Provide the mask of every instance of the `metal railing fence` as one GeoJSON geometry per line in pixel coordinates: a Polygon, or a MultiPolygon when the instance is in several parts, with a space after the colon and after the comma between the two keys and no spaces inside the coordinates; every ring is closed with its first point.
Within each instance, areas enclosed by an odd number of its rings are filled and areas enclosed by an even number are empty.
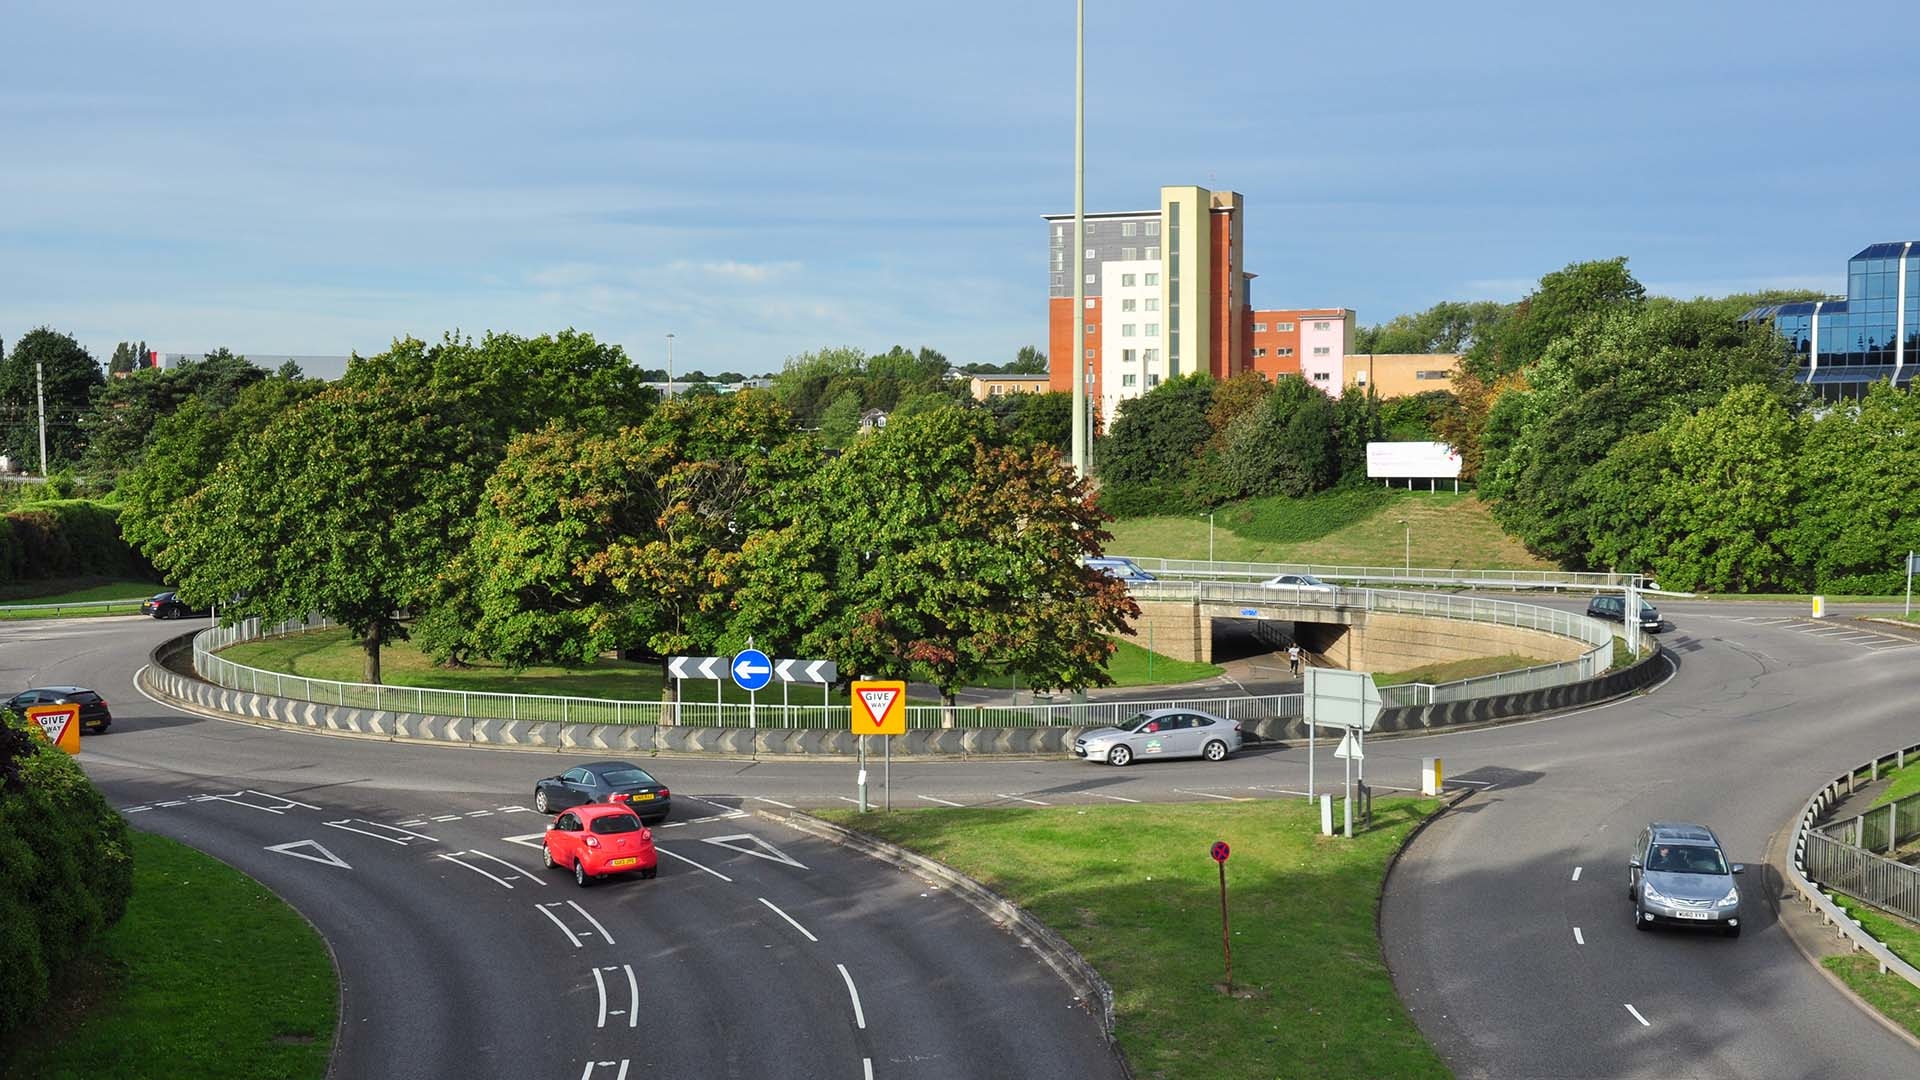
{"type": "Polygon", "coordinates": [[[1576,572],[1557,570],[1503,570],[1326,564],[1272,563],[1131,556],[1115,553],[1110,557],[1125,558],[1147,571],[1161,577],[1219,580],[1233,578],[1264,579],[1283,574],[1310,574],[1328,581],[1370,581],[1431,586],[1531,589],[1615,590],[1641,583],[1644,575],[1604,572],[1576,572]]]}
{"type": "Polygon", "coordinates": [[[31,604],[14,604],[0,605],[0,619],[9,618],[36,617],[70,610],[91,614],[113,614],[117,610],[129,613],[139,613],[145,597],[131,599],[31,604]]]}
{"type": "Polygon", "coordinates": [[[1826,887],[1849,895],[1912,921],[1920,921],[1920,869],[1878,855],[1815,830],[1806,836],[1805,855],[1807,873],[1826,887]]]}
{"type": "Polygon", "coordinates": [[[1831,822],[1819,827],[1818,831],[1829,838],[1866,850],[1894,855],[1901,845],[1920,837],[1920,791],[1871,809],[1844,821],[1831,822]]]}
{"type": "MultiPolygon", "coordinates": [[[[1821,813],[1855,790],[1862,777],[1877,778],[1884,767],[1903,768],[1910,756],[1920,754],[1920,743],[1894,751],[1858,766],[1826,784],[1803,805],[1791,842],[1788,879],[1812,909],[1849,939],[1854,948],[1864,950],[1876,960],[1881,973],[1892,972],[1920,988],[1920,967],[1896,954],[1856,923],[1822,889],[1831,889],[1912,920],[1920,920],[1920,870],[1883,857],[1827,834],[1816,823],[1821,813]]],[[[1895,836],[1902,829],[1893,818],[1883,818],[1895,836]]],[[[1875,808],[1859,818],[1881,817],[1881,808],[1875,808]]],[[[1825,827],[1844,831],[1850,822],[1825,827]]]]}

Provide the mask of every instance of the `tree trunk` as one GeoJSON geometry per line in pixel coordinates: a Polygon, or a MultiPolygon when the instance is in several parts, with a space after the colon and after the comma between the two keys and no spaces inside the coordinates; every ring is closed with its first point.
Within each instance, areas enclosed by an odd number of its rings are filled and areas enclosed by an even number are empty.
{"type": "Polygon", "coordinates": [[[363,648],[365,653],[364,672],[364,681],[370,684],[381,685],[380,629],[376,626],[369,628],[363,640],[363,648]]]}

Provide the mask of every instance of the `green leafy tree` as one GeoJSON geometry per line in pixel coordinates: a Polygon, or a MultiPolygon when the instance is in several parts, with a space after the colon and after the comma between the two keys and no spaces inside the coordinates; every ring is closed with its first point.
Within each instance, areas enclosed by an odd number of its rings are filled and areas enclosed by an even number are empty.
{"type": "Polygon", "coordinates": [[[132,372],[136,367],[140,366],[135,356],[134,347],[131,343],[123,341],[116,344],[108,366],[108,376],[122,375],[132,372]]]}
{"type": "Polygon", "coordinates": [[[1627,269],[1627,259],[1623,258],[1577,263],[1542,277],[1536,289],[1516,305],[1510,316],[1493,322],[1489,333],[1475,341],[1463,359],[1463,367],[1486,381],[1525,368],[1546,355],[1548,348],[1597,316],[1638,306],[1645,298],[1645,289],[1627,269]]]}
{"type": "Polygon", "coordinates": [[[1016,359],[1006,366],[1006,371],[1010,374],[1045,374],[1049,371],[1047,355],[1035,346],[1022,346],[1018,351],[1016,359]]]}
{"type": "Polygon", "coordinates": [[[1366,387],[1348,386],[1336,402],[1334,424],[1335,465],[1334,474],[1338,481],[1366,481],[1368,443],[1383,439],[1380,402],[1366,387]]]}
{"type": "Polygon", "coordinates": [[[1492,301],[1466,302],[1444,301],[1420,313],[1400,315],[1382,325],[1361,328],[1356,334],[1355,349],[1359,353],[1404,354],[1463,353],[1490,336],[1512,313],[1513,306],[1492,301]]]}
{"type": "Polygon", "coordinates": [[[1578,478],[1575,494],[1588,508],[1585,516],[1587,562],[1597,567],[1625,573],[1648,572],[1672,538],[1664,492],[1674,468],[1668,448],[1669,430],[1665,427],[1655,431],[1630,434],[1619,440],[1600,461],[1578,478]]]}
{"type": "Polygon", "coordinates": [[[849,388],[836,397],[820,415],[819,436],[823,445],[836,449],[843,448],[852,442],[857,433],[862,410],[860,397],[857,391],[849,388]]]}
{"type": "Polygon", "coordinates": [[[1724,592],[1760,592],[1798,585],[1787,546],[1794,515],[1793,465],[1799,444],[1797,427],[1776,393],[1764,385],[1750,384],[1732,388],[1719,403],[1673,422],[1667,447],[1673,464],[1660,491],[1668,535],[1662,549],[1652,556],[1652,565],[1660,580],[1670,588],[1724,592]]]}
{"type": "Polygon", "coordinates": [[[1808,422],[1794,465],[1798,501],[1787,545],[1797,564],[1805,568],[1814,588],[1835,592],[1890,593],[1903,588],[1905,555],[1920,548],[1920,463],[1920,401],[1910,388],[1897,390],[1882,381],[1872,385],[1862,401],[1836,404],[1808,422]]]}
{"type": "Polygon", "coordinates": [[[1214,434],[1207,415],[1213,401],[1214,381],[1204,373],[1170,378],[1141,396],[1120,403],[1111,433],[1096,444],[1099,476],[1106,484],[1134,484],[1184,480],[1196,454],[1214,434]]]}
{"type": "Polygon", "coordinates": [[[40,464],[37,371],[44,382],[46,443],[49,470],[77,459],[84,443],[80,420],[87,410],[93,390],[106,380],[98,363],[70,336],[42,326],[23,335],[0,365],[0,413],[7,421],[0,433],[0,450],[18,461],[40,464]]]}
{"type": "Polygon", "coordinates": [[[90,409],[81,421],[87,444],[85,464],[91,475],[110,477],[136,465],[159,420],[173,413],[187,398],[198,397],[216,413],[231,407],[245,388],[266,378],[266,372],[222,347],[196,361],[185,362],[169,370],[137,369],[94,388],[90,409]]]}

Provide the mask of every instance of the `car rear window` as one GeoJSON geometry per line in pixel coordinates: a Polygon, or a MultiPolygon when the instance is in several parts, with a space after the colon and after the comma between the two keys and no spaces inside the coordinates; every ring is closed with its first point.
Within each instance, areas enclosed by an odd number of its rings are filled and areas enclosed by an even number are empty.
{"type": "Polygon", "coordinates": [[[101,700],[100,695],[90,690],[84,690],[65,695],[72,703],[85,704],[95,703],[101,700]]]}
{"type": "Polygon", "coordinates": [[[610,786],[624,786],[656,783],[654,779],[641,769],[617,769],[601,772],[603,778],[610,786]]]}
{"type": "Polygon", "coordinates": [[[640,819],[634,814],[606,814],[594,818],[590,824],[590,831],[599,835],[621,834],[637,831],[643,826],[640,819]]]}

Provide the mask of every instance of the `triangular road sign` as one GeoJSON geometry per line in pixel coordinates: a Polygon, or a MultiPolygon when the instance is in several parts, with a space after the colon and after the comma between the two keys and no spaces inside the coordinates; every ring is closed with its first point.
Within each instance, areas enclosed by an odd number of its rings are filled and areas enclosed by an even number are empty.
{"type": "Polygon", "coordinates": [[[850,712],[851,730],[858,735],[904,734],[906,729],[906,683],[901,680],[856,680],[850,686],[852,705],[850,712]]]}
{"type": "Polygon", "coordinates": [[[318,842],[310,839],[306,839],[279,845],[267,846],[266,850],[341,868],[352,869],[352,867],[318,842]]]}
{"type": "Polygon", "coordinates": [[[894,700],[900,692],[897,688],[889,688],[865,689],[861,690],[858,697],[865,709],[869,720],[876,727],[881,725],[894,700]]]}
{"type": "Polygon", "coordinates": [[[739,834],[730,836],[702,838],[706,843],[730,849],[740,853],[762,858],[803,869],[809,868],[759,837],[749,834],[739,834]],[[755,847],[743,846],[740,842],[745,842],[755,847]]]}
{"type": "Polygon", "coordinates": [[[1341,741],[1333,756],[1342,759],[1360,760],[1364,753],[1356,743],[1352,729],[1348,729],[1342,737],[1341,741]]]}

